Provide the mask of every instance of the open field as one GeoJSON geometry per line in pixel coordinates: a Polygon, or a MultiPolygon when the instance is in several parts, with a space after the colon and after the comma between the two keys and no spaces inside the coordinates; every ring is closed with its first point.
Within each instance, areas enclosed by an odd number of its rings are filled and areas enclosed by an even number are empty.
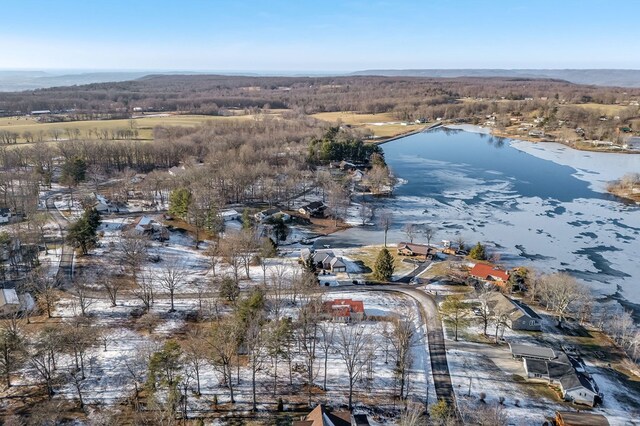
{"type": "Polygon", "coordinates": [[[340,122],[358,128],[368,130],[375,136],[379,138],[387,138],[397,136],[411,131],[415,131],[425,127],[424,123],[419,125],[411,123],[404,124],[394,117],[393,113],[369,114],[361,114],[353,112],[325,112],[310,115],[317,119],[334,123],[340,122]]]}
{"type": "MultiPolygon", "coordinates": [[[[561,105],[560,108],[563,106],[569,106],[573,107],[582,108],[591,111],[597,111],[601,112],[606,115],[610,115],[611,116],[616,115],[625,110],[631,108],[627,105],[604,104],[592,103],[586,103],[582,104],[571,104],[561,105]]],[[[638,108],[636,107],[631,107],[632,108],[638,108]]]]}
{"type": "MultiPolygon", "coordinates": [[[[138,136],[134,139],[143,140],[151,140],[153,136],[153,128],[157,126],[177,126],[194,127],[208,122],[232,120],[254,120],[257,116],[252,114],[224,116],[187,115],[169,114],[158,114],[130,119],[100,120],[74,121],[50,123],[41,123],[32,117],[9,117],[0,119],[0,131],[7,131],[19,133],[18,142],[26,142],[23,136],[24,132],[30,132],[37,138],[41,131],[44,141],[53,140],[52,132],[58,131],[58,140],[68,139],[67,129],[76,129],[80,131],[80,137],[95,139],[98,133],[103,131],[110,132],[120,130],[138,130],[138,136]]],[[[281,112],[273,111],[270,116],[279,116],[281,112]]],[[[106,138],[111,139],[111,135],[106,138]]]]}

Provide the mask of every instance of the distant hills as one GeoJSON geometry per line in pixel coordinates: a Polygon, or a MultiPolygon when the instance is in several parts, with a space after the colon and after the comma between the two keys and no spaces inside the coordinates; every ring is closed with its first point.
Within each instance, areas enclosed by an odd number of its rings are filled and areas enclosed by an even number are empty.
{"type": "Polygon", "coordinates": [[[82,85],[95,83],[118,82],[134,80],[151,75],[205,75],[210,74],[240,76],[307,76],[373,76],[451,78],[464,77],[488,77],[565,80],[572,83],[602,86],[640,87],[640,70],[600,69],[396,69],[371,69],[351,73],[275,72],[195,72],[183,71],[169,72],[147,71],[113,71],[79,72],[71,71],[66,72],[32,71],[0,71],[0,92],[8,92],[67,86],[82,85]]]}
{"type": "Polygon", "coordinates": [[[538,79],[543,78],[565,80],[572,83],[605,86],[640,87],[640,70],[602,69],[397,69],[374,69],[354,72],[349,75],[402,76],[444,78],[471,77],[531,78],[538,79]]]}
{"type": "Polygon", "coordinates": [[[115,82],[131,80],[139,78],[149,74],[149,72],[98,72],[57,74],[43,71],[0,71],[0,92],[18,91],[29,90],[53,87],[79,85],[106,82],[115,82]]]}

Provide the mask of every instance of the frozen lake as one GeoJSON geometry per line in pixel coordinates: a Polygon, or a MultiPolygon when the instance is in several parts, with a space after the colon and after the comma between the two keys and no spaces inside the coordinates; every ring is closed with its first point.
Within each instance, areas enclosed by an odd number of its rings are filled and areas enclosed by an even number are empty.
{"type": "MultiPolygon", "coordinates": [[[[636,205],[628,205],[604,192],[606,181],[621,177],[626,172],[640,172],[640,155],[630,155],[576,151],[562,145],[549,143],[536,144],[495,138],[490,135],[445,129],[405,137],[383,145],[386,160],[402,183],[397,187],[391,199],[371,200],[378,212],[385,209],[393,213],[394,223],[388,239],[390,245],[407,238],[401,230],[406,223],[425,224],[438,229],[434,242],[463,236],[469,245],[480,241],[488,244],[490,251],[499,252],[506,266],[527,265],[542,271],[566,271],[587,282],[596,293],[640,305],[640,208],[636,205]]],[[[323,239],[317,243],[345,247],[364,244],[379,244],[383,242],[383,233],[374,227],[352,229],[323,239]]]]}

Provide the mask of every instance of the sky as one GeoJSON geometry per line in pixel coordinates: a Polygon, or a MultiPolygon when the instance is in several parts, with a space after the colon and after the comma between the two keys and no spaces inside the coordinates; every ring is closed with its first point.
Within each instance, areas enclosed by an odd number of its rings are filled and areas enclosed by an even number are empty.
{"type": "Polygon", "coordinates": [[[640,25],[636,25],[635,18],[640,15],[640,0],[424,0],[420,1],[308,0],[172,0],[22,0],[3,2],[0,30],[0,69],[46,69],[220,71],[266,72],[270,71],[343,72],[371,69],[461,68],[611,68],[640,69],[640,58],[637,43],[640,38],[640,25]]]}

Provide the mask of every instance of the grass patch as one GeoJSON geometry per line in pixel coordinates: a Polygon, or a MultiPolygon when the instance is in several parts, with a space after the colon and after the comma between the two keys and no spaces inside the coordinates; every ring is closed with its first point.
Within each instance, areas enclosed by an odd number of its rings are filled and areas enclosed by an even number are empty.
{"type": "MultiPolygon", "coordinates": [[[[372,278],[375,261],[380,251],[383,247],[381,244],[376,246],[365,246],[349,253],[349,257],[354,259],[356,262],[360,262],[367,267],[362,269],[365,270],[370,269],[369,273],[365,275],[365,279],[374,279],[372,278]]],[[[395,274],[403,275],[412,271],[415,267],[411,264],[405,263],[402,260],[408,257],[398,255],[396,249],[392,247],[386,247],[394,260],[395,274]]]]}

